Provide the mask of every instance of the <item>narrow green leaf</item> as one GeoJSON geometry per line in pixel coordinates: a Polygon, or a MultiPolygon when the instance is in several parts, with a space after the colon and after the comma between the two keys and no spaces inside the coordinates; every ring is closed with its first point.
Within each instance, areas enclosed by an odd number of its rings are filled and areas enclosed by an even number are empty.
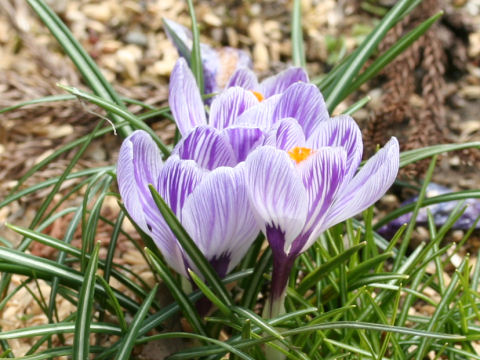
{"type": "Polygon", "coordinates": [[[232,313],[228,306],[227,306],[220,301],[220,300],[209,288],[195,273],[195,272],[188,268],[188,272],[191,278],[202,292],[214,305],[218,307],[218,308],[225,316],[230,317],[232,313]]]}
{"type": "Polygon", "coordinates": [[[204,82],[203,65],[201,55],[200,37],[193,2],[192,0],[187,0],[188,7],[190,16],[192,23],[192,46],[190,62],[190,66],[195,78],[199,89],[201,94],[205,93],[204,92],[204,82]]]}
{"type": "Polygon", "coordinates": [[[302,19],[301,0],[294,0],[293,4],[292,19],[291,37],[293,62],[294,66],[301,67],[305,68],[306,65],[303,38],[302,23],[302,19]]]}
{"type": "Polygon", "coordinates": [[[77,315],[75,325],[75,334],[73,344],[74,353],[73,358],[75,360],[84,360],[89,357],[90,337],[90,324],[92,319],[93,303],[95,287],[95,277],[98,265],[98,258],[100,246],[100,243],[97,243],[93,251],[85,272],[85,280],[80,291],[79,303],[77,311],[77,315]]]}
{"type": "Polygon", "coordinates": [[[252,276],[248,280],[248,286],[246,287],[244,295],[241,301],[242,306],[251,309],[254,307],[259,293],[264,280],[263,274],[265,273],[267,268],[271,261],[272,257],[272,252],[269,246],[263,253],[258,261],[255,266],[252,276]]]}
{"type": "Polygon", "coordinates": [[[370,34],[359,47],[355,53],[355,55],[348,63],[345,70],[334,83],[335,84],[332,90],[325,99],[330,113],[346,95],[344,95],[352,81],[373,52],[377,46],[387,33],[389,29],[393,27],[400,17],[411,4],[413,0],[404,0],[402,1],[398,1],[395,5],[385,16],[370,34]]]}
{"type": "MultiPolygon", "coordinates": [[[[442,294],[442,298],[430,319],[426,332],[434,331],[444,322],[439,319],[441,315],[445,312],[453,301],[453,297],[457,291],[461,290],[457,288],[457,284],[459,281],[459,274],[463,272],[465,268],[468,263],[468,255],[462,262],[460,266],[457,270],[452,277],[451,281],[446,290],[444,294],[442,294]]],[[[429,341],[426,336],[421,342],[417,350],[415,359],[418,360],[423,359],[424,355],[427,352],[429,341]]]]}
{"type": "MultiPolygon", "coordinates": [[[[6,340],[22,338],[28,338],[46,335],[55,335],[61,333],[74,333],[76,328],[75,322],[61,322],[57,323],[35,326],[7,331],[2,331],[0,334],[0,340],[6,340]]],[[[115,325],[104,323],[96,323],[92,322],[90,325],[91,332],[98,333],[105,333],[115,335],[121,335],[121,329],[115,325]]]]}
{"type": "MultiPolygon", "coordinates": [[[[0,203],[0,208],[4,207],[12,202],[37,191],[48,187],[55,184],[59,181],[60,177],[54,177],[17,192],[10,195],[2,201],[0,203]]],[[[66,180],[74,179],[92,175],[106,170],[112,170],[115,168],[112,166],[105,167],[91,168],[75,172],[71,172],[66,176],[66,180]]]]}
{"type": "Polygon", "coordinates": [[[188,46],[188,45],[183,42],[183,41],[172,28],[169,24],[170,20],[169,20],[165,18],[162,19],[164,26],[164,27],[168,35],[172,40],[182,57],[184,57],[187,61],[189,64],[191,61],[191,51],[188,46]]]}
{"type": "MultiPolygon", "coordinates": [[[[99,96],[115,103],[120,106],[124,106],[119,96],[105,78],[93,60],[80,44],[62,21],[48,6],[43,0],[26,0],[57,40],[67,54],[74,63],[92,90],[99,96]]],[[[119,132],[125,137],[132,131],[127,127],[123,127],[119,132]]],[[[114,113],[112,116],[116,124],[121,121],[114,113]]]]}
{"type": "MultiPolygon", "coordinates": [[[[422,207],[450,201],[458,201],[476,198],[480,198],[480,190],[464,190],[466,191],[453,192],[440,195],[428,198],[425,198],[422,202],[422,207]]],[[[397,218],[402,215],[413,211],[415,207],[416,203],[415,202],[410,204],[405,205],[393,211],[383,218],[379,220],[377,224],[374,225],[374,228],[377,229],[387,224],[391,221],[397,218]]]]}
{"type": "Polygon", "coordinates": [[[365,97],[361,99],[355,103],[351,105],[348,109],[343,112],[343,114],[347,115],[351,115],[357,111],[365,106],[371,99],[371,97],[369,96],[365,96],[365,97]]]}
{"type": "MultiPolygon", "coordinates": [[[[50,236],[42,233],[10,224],[6,224],[7,227],[20,234],[33,240],[41,243],[45,245],[56,249],[67,254],[72,255],[80,259],[82,255],[82,251],[70,245],[68,241],[61,241],[50,236]]],[[[147,294],[141,287],[117,270],[111,268],[110,272],[116,279],[132,291],[141,297],[145,297],[147,294]]],[[[106,265],[104,261],[100,260],[99,265],[101,268],[106,269],[106,265]]],[[[70,236],[64,238],[67,239],[74,234],[71,232],[77,229],[73,227],[70,229],[70,236]]],[[[86,253],[86,259],[90,259],[90,255],[86,253]]]]}
{"type": "MultiPolygon", "coordinates": [[[[411,328],[388,325],[355,321],[354,322],[342,321],[335,321],[322,324],[304,326],[294,329],[285,330],[280,333],[283,337],[309,333],[317,331],[346,329],[363,330],[398,333],[413,336],[426,337],[441,340],[461,342],[467,340],[466,336],[425,331],[411,328]]],[[[168,359],[175,360],[196,358],[223,353],[225,350],[219,347],[209,346],[207,347],[201,347],[185,350],[172,355],[168,359]]],[[[239,339],[235,341],[227,341],[227,344],[234,346],[237,349],[248,349],[255,345],[270,342],[276,338],[273,336],[266,336],[259,339],[249,339],[247,340],[239,339]]]]}
{"type": "Polygon", "coordinates": [[[433,175],[437,158],[437,155],[434,155],[427,170],[425,177],[424,183],[419,194],[417,201],[414,202],[415,206],[413,212],[412,218],[407,227],[404,238],[400,245],[397,256],[395,259],[393,268],[395,272],[400,266],[401,262],[403,258],[406,253],[414,228],[417,216],[425,197],[427,187],[433,175]]]}
{"type": "Polygon", "coordinates": [[[117,115],[127,121],[132,127],[146,131],[150,135],[166,158],[170,155],[170,151],[158,136],[147,124],[140,120],[134,115],[121,106],[119,106],[113,102],[98,96],[88,93],[76,88],[64,85],[57,84],[57,86],[70,93],[80,98],[99,106],[111,113],[117,115]]]}
{"type": "Polygon", "coordinates": [[[313,286],[331,271],[335,268],[339,266],[346,261],[366,245],[366,242],[362,242],[346,250],[340,254],[336,256],[329,261],[319,266],[313,271],[308,274],[301,282],[298,286],[297,290],[300,294],[304,294],[307,290],[313,286]]]}
{"type": "MultiPolygon", "coordinates": [[[[222,349],[221,352],[229,352],[237,356],[242,359],[247,360],[256,360],[236,348],[237,347],[232,346],[225,342],[197,334],[189,333],[175,332],[166,333],[158,334],[151,336],[147,338],[144,338],[136,342],[140,344],[148,342],[155,340],[161,339],[176,338],[185,338],[201,340],[205,342],[209,342],[214,344],[222,349]]],[[[168,359],[173,359],[175,355],[170,355],[168,359]]]]}
{"type": "Polygon", "coordinates": [[[113,290],[108,283],[104,278],[98,275],[97,274],[96,279],[103,287],[104,288],[108,298],[110,301],[113,309],[117,317],[119,325],[122,330],[126,332],[128,329],[127,323],[126,323],[124,315],[119,303],[113,291],[113,290]]]}
{"type": "MultiPolygon", "coordinates": [[[[143,336],[148,332],[156,328],[175,314],[181,309],[177,302],[165,306],[160,310],[143,321],[141,329],[139,331],[139,336],[143,336]]],[[[252,274],[251,270],[246,271],[242,271],[227,275],[223,280],[223,283],[226,284],[241,280],[252,274]]],[[[115,353],[119,346],[118,341],[97,357],[96,360],[101,360],[110,358],[115,353]]],[[[200,291],[196,291],[187,296],[190,302],[194,302],[203,296],[200,291]]]]}
{"type": "Polygon", "coordinates": [[[140,329],[142,323],[150,308],[152,302],[157,292],[158,288],[158,284],[153,287],[153,288],[149,294],[145,299],[139,310],[130,325],[130,329],[124,337],[123,343],[120,349],[115,358],[117,360],[126,360],[130,359],[131,353],[137,339],[138,333],[140,329]]]}
{"type": "MultiPolygon", "coordinates": [[[[0,271],[4,272],[21,274],[29,276],[35,276],[39,278],[51,280],[54,277],[58,277],[61,281],[61,283],[76,287],[80,286],[85,282],[85,278],[81,273],[54,261],[34,256],[17,250],[0,247],[0,271]]],[[[131,311],[136,311],[138,308],[138,304],[127,296],[115,290],[115,294],[121,305],[131,311]]],[[[96,288],[100,295],[106,295],[104,289],[98,284],[96,288]]]]}
{"type": "Polygon", "coordinates": [[[48,103],[53,102],[60,102],[70,100],[75,100],[76,98],[75,96],[69,95],[51,95],[53,96],[49,96],[35,99],[26,101],[20,102],[14,105],[0,109],[0,114],[18,109],[25,106],[31,105],[48,103]]]}
{"type": "MultiPolygon", "coordinates": [[[[13,359],[24,360],[41,360],[65,357],[71,356],[73,353],[73,348],[70,346],[65,346],[63,347],[57,347],[53,349],[49,349],[35,354],[27,355],[13,359]]],[[[93,346],[89,349],[91,353],[97,353],[105,349],[99,346],[93,346]]],[[[1,357],[0,360],[4,360],[1,357]]]]}
{"type": "Polygon", "coordinates": [[[239,315],[250,320],[250,321],[268,334],[279,340],[284,340],[284,337],[274,328],[253,312],[246,309],[239,307],[235,306],[231,309],[239,315]]]}
{"type": "Polygon", "coordinates": [[[432,16],[400,39],[390,48],[380,56],[349,86],[344,95],[347,96],[357,90],[361,85],[375,76],[386,66],[390,63],[400,54],[421,36],[443,15],[443,11],[440,12],[432,16]]]}
{"type": "Polygon", "coordinates": [[[201,319],[193,304],[186,295],[177,281],[172,276],[167,266],[152,252],[148,249],[145,249],[146,254],[153,266],[160,276],[174,298],[182,309],[183,313],[196,332],[202,335],[207,335],[201,319]]]}
{"type": "Polygon", "coordinates": [[[353,268],[348,270],[348,281],[351,282],[357,280],[361,276],[365,274],[371,269],[375,268],[377,266],[381,265],[388,259],[394,257],[394,252],[388,252],[379,255],[367,260],[362,262],[357,266],[353,268]]]}
{"type": "Polygon", "coordinates": [[[460,150],[471,148],[480,148],[480,142],[466,142],[468,143],[454,144],[440,144],[402,152],[400,155],[400,168],[404,167],[407,165],[442,153],[460,150]]]}
{"type": "Polygon", "coordinates": [[[232,301],[216,272],[208,261],[190,237],[168,205],[158,193],[152,185],[148,185],[153,197],[153,198],[164,219],[181,245],[183,249],[190,258],[193,263],[199,270],[220,300],[227,306],[232,306],[232,301]]]}

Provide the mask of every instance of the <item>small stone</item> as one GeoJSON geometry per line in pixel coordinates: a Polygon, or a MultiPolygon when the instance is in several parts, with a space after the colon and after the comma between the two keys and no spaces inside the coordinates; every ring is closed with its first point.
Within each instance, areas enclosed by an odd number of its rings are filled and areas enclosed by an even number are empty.
{"type": "Polygon", "coordinates": [[[460,158],[457,156],[452,156],[454,157],[450,158],[449,162],[450,166],[455,167],[456,167],[460,166],[461,162],[460,158]]]}
{"type": "Polygon", "coordinates": [[[144,47],[148,44],[148,40],[146,35],[140,31],[133,30],[133,31],[128,32],[126,36],[125,37],[125,41],[128,43],[144,47]]]}
{"type": "Polygon", "coordinates": [[[112,15],[112,12],[108,2],[101,2],[99,3],[91,4],[87,4],[84,6],[82,8],[83,13],[88,17],[92,19],[96,20],[100,22],[107,22],[111,19],[112,15]]]}
{"type": "Polygon", "coordinates": [[[265,36],[263,27],[260,21],[255,21],[250,24],[250,25],[248,29],[248,33],[250,37],[254,43],[262,43],[262,44],[266,43],[266,38],[265,36]]]}
{"type": "Polygon", "coordinates": [[[460,94],[467,98],[468,99],[480,99],[480,86],[472,85],[470,86],[466,86],[460,89],[460,94]]]}
{"type": "Polygon", "coordinates": [[[452,232],[452,240],[455,242],[459,242],[463,239],[464,235],[464,231],[462,230],[455,230],[453,231],[452,232]]]}
{"type": "Polygon", "coordinates": [[[268,50],[265,44],[257,43],[254,47],[253,54],[254,66],[257,71],[266,71],[269,67],[269,57],[268,50]]]}
{"type": "Polygon", "coordinates": [[[476,33],[471,33],[469,36],[469,43],[470,45],[468,51],[468,55],[472,58],[478,58],[480,55],[480,32],[474,32],[476,33]]]}
{"type": "Polygon", "coordinates": [[[210,12],[208,14],[207,12],[203,18],[203,21],[207,24],[214,27],[218,27],[222,26],[222,22],[221,19],[214,14],[210,12]]]}

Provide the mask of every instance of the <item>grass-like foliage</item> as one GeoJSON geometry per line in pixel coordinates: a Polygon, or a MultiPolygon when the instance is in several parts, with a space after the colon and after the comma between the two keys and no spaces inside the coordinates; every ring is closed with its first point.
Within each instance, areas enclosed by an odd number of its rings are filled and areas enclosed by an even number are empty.
{"type": "MultiPolygon", "coordinates": [[[[120,233],[138,247],[137,243],[121,228],[128,213],[121,209],[115,221],[104,219],[100,211],[106,199],[121,200],[116,192],[114,166],[74,171],[75,166],[93,140],[100,138],[112,129],[102,121],[91,133],[54,152],[21,178],[12,193],[0,202],[0,209],[17,200],[45,189],[52,189],[37,210],[35,217],[28,228],[8,224],[9,228],[24,237],[19,246],[13,247],[8,239],[0,239],[4,246],[0,246],[0,310],[4,310],[7,303],[17,292],[42,278],[50,288],[49,297],[32,293],[49,320],[48,324],[0,332],[1,359],[16,357],[15,350],[9,347],[9,339],[35,337],[35,342],[25,359],[45,359],[65,356],[86,360],[91,353],[97,359],[130,359],[134,346],[161,339],[189,339],[188,346],[168,359],[221,359],[228,353],[230,359],[265,359],[268,353],[292,359],[423,359],[432,351],[438,358],[459,359],[480,359],[471,342],[480,337],[479,261],[473,267],[467,255],[452,269],[452,258],[461,247],[444,242],[447,233],[465,209],[460,205],[454,210],[445,224],[438,229],[431,216],[429,223],[429,241],[409,247],[415,224],[414,220],[400,229],[388,242],[374,231],[400,215],[434,203],[480,197],[479,190],[458,192],[425,199],[425,189],[435,171],[436,157],[439,153],[480,146],[476,143],[439,145],[401,153],[400,168],[428,157],[432,159],[418,201],[398,209],[373,223],[373,208],[366,210],[362,221],[350,219],[322,233],[317,242],[295,260],[286,291],[285,313],[267,320],[262,318],[260,309],[268,296],[273,253],[265,246],[265,238],[260,235],[237,268],[221,280],[159,194],[151,188],[156,204],[198,272],[189,272],[197,290],[189,290],[167,265],[152,240],[138,228],[146,247],[137,249],[148,262],[154,275],[170,292],[172,300],[166,305],[156,298],[157,286],[151,287],[126,267],[116,263],[113,255],[120,233]],[[27,187],[23,185],[29,177],[69,150],[76,154],[61,176],[27,187]],[[106,257],[99,256],[99,245],[95,242],[98,224],[110,225],[111,238],[106,257]],[[73,214],[62,238],[54,238],[43,233],[44,229],[57,219],[73,214]],[[32,255],[27,250],[34,241],[56,250],[56,258],[52,260],[32,255]],[[75,306],[76,312],[64,319],[58,319],[57,298],[64,298],[75,306]],[[169,320],[182,317],[189,324],[184,331],[172,331],[169,320]],[[76,207],[63,209],[59,206],[73,196],[83,199],[76,207]],[[206,317],[197,305],[206,299],[214,306],[206,317]],[[71,243],[78,228],[82,234],[82,248],[74,247],[71,243]],[[63,342],[63,334],[73,334],[73,344],[65,342],[59,347],[41,345],[63,342]],[[26,280],[16,287],[10,282],[13,274],[24,275],[26,280]],[[411,312],[416,305],[428,305],[432,313],[411,312]],[[106,345],[100,340],[113,336],[113,343],[106,345]],[[126,291],[120,291],[112,284],[121,284],[126,291]]],[[[43,0],[26,0],[78,68],[91,92],[87,92],[64,85],[60,88],[70,94],[32,100],[0,111],[5,112],[26,105],[79,98],[104,109],[123,138],[138,129],[148,131],[166,159],[171,150],[144,121],[150,117],[169,114],[169,108],[156,109],[145,105],[143,113],[133,114],[125,104],[139,101],[121,98],[103,76],[91,58],[61,21],[43,0]]],[[[330,110],[375,75],[426,31],[442,14],[437,14],[413,30],[384,53],[377,56],[365,66],[386,33],[418,4],[417,0],[399,0],[360,46],[318,82],[330,110]]],[[[301,1],[296,0],[293,7],[292,22],[293,63],[299,66],[305,65],[301,23],[301,1]]],[[[188,1],[193,27],[193,44],[190,64],[197,82],[203,83],[201,50],[192,1],[188,1]]],[[[369,101],[363,99],[346,111],[352,113],[369,101]]],[[[471,235],[469,230],[460,245],[471,235]]]]}

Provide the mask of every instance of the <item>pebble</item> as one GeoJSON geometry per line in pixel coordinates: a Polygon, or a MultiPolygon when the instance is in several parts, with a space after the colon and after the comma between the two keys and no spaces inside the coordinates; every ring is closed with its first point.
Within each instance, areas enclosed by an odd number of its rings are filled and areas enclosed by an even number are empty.
{"type": "Polygon", "coordinates": [[[269,67],[269,55],[268,50],[265,44],[261,43],[258,43],[254,45],[253,53],[254,67],[256,71],[266,71],[269,67]]]}
{"type": "Polygon", "coordinates": [[[132,44],[144,47],[147,46],[148,42],[147,36],[142,32],[137,30],[133,30],[128,32],[125,37],[125,41],[130,44],[132,44]]]}
{"type": "Polygon", "coordinates": [[[468,99],[480,99],[480,86],[472,85],[468,85],[470,86],[466,86],[460,89],[460,94],[467,98],[468,99]]]}

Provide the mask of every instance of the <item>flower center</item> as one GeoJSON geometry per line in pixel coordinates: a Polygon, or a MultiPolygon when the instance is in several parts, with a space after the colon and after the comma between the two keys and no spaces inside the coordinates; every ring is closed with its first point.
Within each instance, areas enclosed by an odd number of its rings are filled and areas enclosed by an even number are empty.
{"type": "Polygon", "coordinates": [[[264,96],[259,92],[251,90],[251,91],[257,99],[260,102],[264,100],[264,96]]]}
{"type": "Polygon", "coordinates": [[[313,154],[313,153],[312,149],[304,147],[295,147],[289,151],[288,152],[289,156],[298,164],[303,161],[307,159],[309,156],[313,154]]]}

